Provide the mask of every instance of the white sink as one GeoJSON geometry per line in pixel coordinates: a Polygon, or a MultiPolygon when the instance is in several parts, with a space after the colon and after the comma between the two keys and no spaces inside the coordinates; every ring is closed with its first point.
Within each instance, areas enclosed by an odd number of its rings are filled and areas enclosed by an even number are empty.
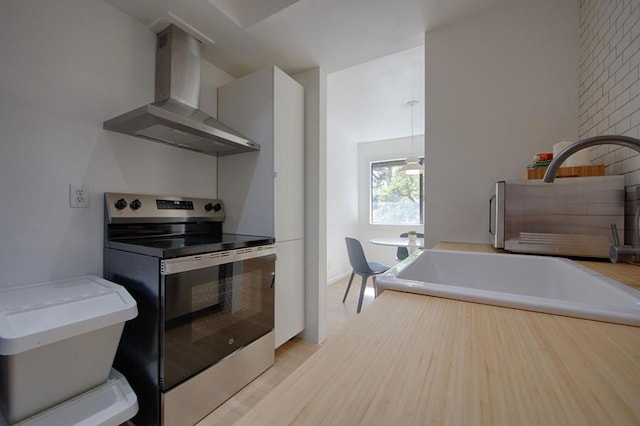
{"type": "Polygon", "coordinates": [[[640,326],[640,292],[565,258],[524,255],[431,250],[423,250],[415,253],[407,259],[376,279],[379,292],[388,289],[548,313],[616,323],[640,326]]]}

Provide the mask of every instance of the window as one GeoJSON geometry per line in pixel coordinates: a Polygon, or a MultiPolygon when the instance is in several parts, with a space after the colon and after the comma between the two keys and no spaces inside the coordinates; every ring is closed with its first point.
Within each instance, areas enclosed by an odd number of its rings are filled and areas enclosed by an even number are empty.
{"type": "Polygon", "coordinates": [[[407,175],[400,173],[400,168],[405,164],[404,160],[396,160],[392,161],[371,162],[371,192],[370,223],[375,224],[423,224],[424,204],[423,174],[407,175]]]}

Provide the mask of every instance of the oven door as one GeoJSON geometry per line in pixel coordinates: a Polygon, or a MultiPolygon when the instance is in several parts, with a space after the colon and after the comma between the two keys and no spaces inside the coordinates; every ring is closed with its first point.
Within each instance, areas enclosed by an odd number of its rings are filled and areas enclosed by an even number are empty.
{"type": "Polygon", "coordinates": [[[274,302],[275,256],[273,246],[256,247],[167,260],[162,260],[163,288],[163,329],[160,337],[162,357],[160,363],[161,388],[165,391],[198,373],[271,331],[274,327],[274,302]]]}

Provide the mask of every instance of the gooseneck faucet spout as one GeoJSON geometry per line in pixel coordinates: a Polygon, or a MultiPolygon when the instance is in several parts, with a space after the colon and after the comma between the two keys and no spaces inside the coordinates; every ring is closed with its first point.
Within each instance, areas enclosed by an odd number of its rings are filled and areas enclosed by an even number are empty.
{"type": "Polygon", "coordinates": [[[603,135],[582,139],[572,144],[559,153],[551,162],[548,167],[543,178],[544,182],[550,183],[554,181],[559,168],[566,159],[576,152],[586,148],[599,145],[610,144],[624,146],[635,150],[640,153],[640,140],[632,137],[617,135],[603,135]]]}
{"type": "MultiPolygon", "coordinates": [[[[611,144],[618,145],[630,148],[640,153],[640,140],[632,137],[617,135],[605,135],[582,139],[570,145],[559,153],[551,162],[548,167],[543,178],[544,182],[550,183],[554,181],[559,168],[566,159],[576,152],[589,147],[600,145],[611,144]]],[[[610,247],[610,260],[614,263],[623,261],[636,264],[640,261],[640,245],[625,245],[620,243],[616,226],[612,224],[612,237],[613,243],[610,247]]],[[[636,233],[636,239],[640,242],[640,205],[637,206],[635,221],[636,233]]]]}

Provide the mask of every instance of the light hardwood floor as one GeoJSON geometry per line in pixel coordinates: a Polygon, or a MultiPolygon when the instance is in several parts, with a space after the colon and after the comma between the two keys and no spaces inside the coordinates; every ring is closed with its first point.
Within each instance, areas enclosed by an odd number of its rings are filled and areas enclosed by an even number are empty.
{"type": "MultiPolygon", "coordinates": [[[[276,350],[274,366],[265,372],[223,404],[201,421],[197,426],[221,426],[232,425],[238,420],[322,346],[313,344],[296,337],[287,342],[276,350]]],[[[342,304],[342,298],[348,281],[348,277],[327,287],[327,335],[324,343],[334,338],[349,322],[356,314],[357,301],[360,289],[361,279],[356,276],[352,285],[346,301],[342,304]]],[[[369,278],[362,309],[363,311],[374,300],[372,282],[369,278]]]]}

